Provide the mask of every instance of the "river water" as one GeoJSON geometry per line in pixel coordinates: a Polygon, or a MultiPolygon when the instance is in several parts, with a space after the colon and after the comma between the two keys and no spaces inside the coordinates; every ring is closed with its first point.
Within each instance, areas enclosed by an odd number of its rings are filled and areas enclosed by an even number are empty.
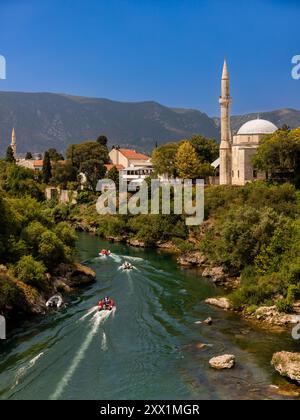
{"type": "Polygon", "coordinates": [[[81,234],[78,243],[78,258],[97,272],[97,282],[93,286],[83,289],[70,297],[69,308],[26,323],[9,333],[8,340],[0,342],[0,399],[170,399],[275,399],[297,397],[297,388],[278,376],[269,364],[274,351],[288,350],[299,351],[300,344],[292,340],[290,334],[260,330],[236,316],[207,306],[203,300],[220,292],[208,281],[202,279],[197,271],[180,269],[169,255],[149,250],[139,250],[120,245],[109,245],[92,236],[81,234]],[[237,359],[237,367],[231,371],[219,372],[211,370],[208,364],[209,358],[227,353],[234,354],[237,359]],[[117,309],[106,318],[94,311],[98,300],[107,295],[117,302],[117,309]],[[96,257],[98,250],[109,246],[114,254],[112,258],[102,259],[96,257]],[[137,270],[125,273],[117,270],[121,263],[126,260],[134,264],[137,270]],[[215,320],[213,326],[200,325],[197,321],[206,319],[209,315],[215,320]]]}

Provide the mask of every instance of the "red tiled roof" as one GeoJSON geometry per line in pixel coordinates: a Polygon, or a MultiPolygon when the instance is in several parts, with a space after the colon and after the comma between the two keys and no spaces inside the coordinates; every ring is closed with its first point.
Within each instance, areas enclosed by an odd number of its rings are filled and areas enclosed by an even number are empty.
{"type": "Polygon", "coordinates": [[[125,169],[123,165],[117,164],[116,165],[112,164],[106,164],[105,166],[107,170],[108,171],[109,171],[114,167],[115,167],[119,170],[121,170],[125,169]]]}
{"type": "Polygon", "coordinates": [[[35,160],[34,163],[33,163],[35,167],[39,167],[43,166],[43,160],[35,160]]]}
{"type": "Polygon", "coordinates": [[[149,160],[150,158],[150,157],[144,154],[136,152],[135,150],[127,149],[119,149],[120,153],[122,153],[125,158],[135,160],[149,160]]]}

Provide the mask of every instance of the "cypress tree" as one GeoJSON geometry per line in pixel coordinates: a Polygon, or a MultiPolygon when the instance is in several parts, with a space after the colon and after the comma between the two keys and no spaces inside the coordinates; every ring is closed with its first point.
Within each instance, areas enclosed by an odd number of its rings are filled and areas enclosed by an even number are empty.
{"type": "Polygon", "coordinates": [[[10,145],[7,149],[6,156],[6,161],[10,163],[16,163],[16,160],[15,159],[13,150],[11,146],[10,145]]]}
{"type": "Polygon", "coordinates": [[[52,172],[50,156],[48,152],[46,152],[44,156],[43,167],[42,174],[43,172],[43,179],[45,183],[49,183],[49,182],[52,177],[52,172]]]}

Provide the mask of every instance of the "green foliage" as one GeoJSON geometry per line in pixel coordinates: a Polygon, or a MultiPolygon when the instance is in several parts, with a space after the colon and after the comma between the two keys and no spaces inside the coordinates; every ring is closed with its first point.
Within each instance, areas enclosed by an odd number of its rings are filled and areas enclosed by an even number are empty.
{"type": "Polygon", "coordinates": [[[62,162],[57,162],[53,164],[52,171],[52,181],[55,185],[59,186],[64,189],[66,189],[69,183],[74,182],[76,182],[77,178],[77,170],[72,164],[70,161],[66,161],[62,162]]]}
{"type": "Polygon", "coordinates": [[[39,242],[38,253],[39,257],[50,271],[54,270],[61,262],[67,262],[68,258],[69,250],[64,245],[61,239],[53,232],[48,230],[42,234],[39,242]]]}
{"type": "Polygon", "coordinates": [[[47,151],[44,156],[42,173],[43,175],[43,181],[47,184],[48,184],[52,176],[52,169],[50,155],[47,151]]]}
{"type": "Polygon", "coordinates": [[[3,185],[4,189],[11,195],[17,197],[23,197],[27,195],[32,197],[40,201],[44,201],[44,192],[40,184],[36,181],[36,177],[34,171],[15,165],[8,165],[5,169],[5,176],[2,172],[3,185]]]}
{"type": "Polygon", "coordinates": [[[102,146],[107,147],[108,143],[108,139],[105,135],[101,135],[97,138],[96,142],[102,146]]]}
{"type": "Polygon", "coordinates": [[[184,141],[179,147],[176,155],[175,162],[176,171],[179,175],[180,178],[185,179],[194,179],[199,178],[200,174],[200,161],[197,154],[195,149],[189,141],[184,141]]]}
{"type": "Polygon", "coordinates": [[[13,150],[11,146],[10,145],[7,149],[6,156],[6,161],[9,163],[15,163],[16,161],[15,159],[13,150]]]}
{"type": "Polygon", "coordinates": [[[87,179],[87,184],[90,189],[94,191],[96,190],[96,188],[98,181],[104,177],[106,173],[106,169],[103,163],[103,162],[100,161],[96,159],[90,159],[81,163],[80,170],[83,174],[84,173],[87,179]]]}
{"type": "Polygon", "coordinates": [[[175,163],[176,155],[179,147],[179,143],[169,143],[155,149],[152,154],[152,163],[156,174],[165,175],[172,177],[176,177],[177,175],[175,163]]]}
{"type": "Polygon", "coordinates": [[[43,290],[47,285],[47,280],[45,275],[46,273],[46,268],[43,263],[37,261],[30,255],[21,258],[15,267],[14,272],[15,276],[24,283],[34,287],[39,290],[43,290]]]}
{"type": "Polygon", "coordinates": [[[283,181],[292,181],[299,185],[300,179],[300,128],[293,130],[283,129],[267,136],[263,139],[253,160],[253,164],[256,169],[266,171],[272,179],[283,181]]]}
{"type": "Polygon", "coordinates": [[[64,160],[64,156],[60,153],[54,148],[50,148],[46,153],[49,155],[51,162],[63,161],[64,160]]]}
{"type": "Polygon", "coordinates": [[[86,142],[76,145],[72,145],[68,147],[67,153],[67,157],[78,170],[88,161],[95,161],[102,162],[103,165],[109,163],[109,156],[107,147],[100,144],[96,142],[86,142]]]}
{"type": "Polygon", "coordinates": [[[117,190],[119,189],[119,178],[120,180],[119,170],[114,166],[108,171],[107,176],[107,178],[111,180],[115,183],[117,190]]]}
{"type": "Polygon", "coordinates": [[[33,160],[33,156],[31,152],[27,152],[25,158],[27,160],[33,160]]]}
{"type": "Polygon", "coordinates": [[[213,139],[209,139],[200,135],[197,135],[192,137],[191,142],[192,145],[196,151],[199,159],[201,163],[206,163],[210,164],[214,162],[219,156],[219,144],[214,140],[213,139]]]}

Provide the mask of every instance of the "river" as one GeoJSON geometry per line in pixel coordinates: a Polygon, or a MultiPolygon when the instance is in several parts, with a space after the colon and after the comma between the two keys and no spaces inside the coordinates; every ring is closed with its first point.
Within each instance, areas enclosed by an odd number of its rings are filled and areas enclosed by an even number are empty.
{"type": "Polygon", "coordinates": [[[78,243],[78,258],[97,272],[97,283],[69,297],[69,307],[63,311],[50,314],[38,319],[27,321],[9,334],[8,340],[0,342],[0,399],[86,399],[90,400],[115,399],[269,399],[291,398],[290,391],[297,399],[297,389],[278,376],[270,365],[273,352],[284,350],[299,350],[299,343],[295,342],[288,333],[276,333],[258,329],[234,315],[209,307],[203,303],[203,299],[220,293],[212,283],[202,279],[197,271],[180,269],[169,254],[131,248],[121,245],[110,245],[90,235],[81,234],[78,243]],[[213,371],[208,364],[209,358],[226,353],[234,354],[238,361],[235,369],[224,372],[213,371]],[[99,299],[107,295],[116,300],[117,311],[104,320],[94,309],[99,299]],[[114,256],[106,260],[96,258],[98,250],[109,246],[114,256]],[[137,270],[125,273],[118,270],[120,263],[126,260],[134,264],[137,270]],[[215,320],[213,326],[199,325],[197,321],[206,319],[209,315],[215,320]]]}

